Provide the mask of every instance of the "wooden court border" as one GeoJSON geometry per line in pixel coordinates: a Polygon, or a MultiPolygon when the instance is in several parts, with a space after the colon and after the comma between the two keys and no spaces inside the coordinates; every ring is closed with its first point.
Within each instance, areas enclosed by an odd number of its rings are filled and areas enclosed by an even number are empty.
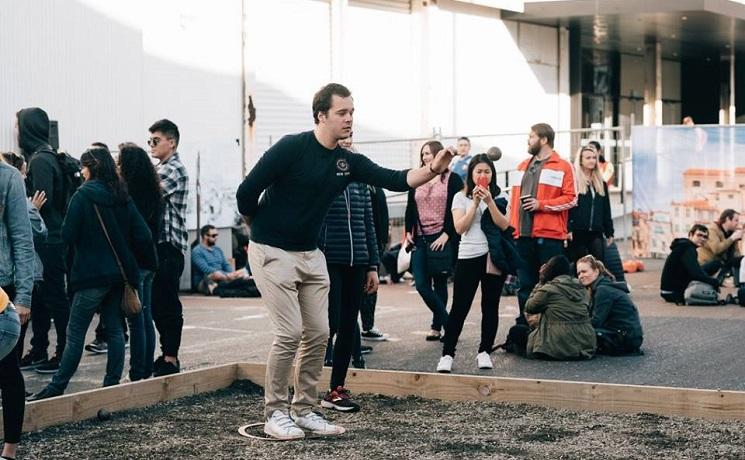
{"type": "MultiPolygon", "coordinates": [[[[649,413],[666,416],[679,416],[717,420],[745,420],[745,392],[667,387],[484,376],[379,370],[353,370],[348,371],[347,385],[354,393],[369,393],[395,397],[416,396],[429,399],[450,400],[476,400],[525,404],[582,411],[592,411],[618,413],[649,413]]],[[[45,400],[27,403],[23,431],[35,431],[51,426],[94,418],[101,408],[114,412],[146,407],[162,402],[225,388],[240,379],[247,379],[263,386],[265,374],[265,363],[231,363],[168,376],[75,393],[45,400]]],[[[330,378],[330,369],[325,367],[318,388],[324,391],[330,378]]]]}

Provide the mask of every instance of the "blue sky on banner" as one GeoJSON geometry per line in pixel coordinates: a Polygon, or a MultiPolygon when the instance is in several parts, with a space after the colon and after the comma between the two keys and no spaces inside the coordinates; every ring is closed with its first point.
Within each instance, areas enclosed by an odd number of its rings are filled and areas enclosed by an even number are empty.
{"type": "Polygon", "coordinates": [[[684,200],[683,173],[690,169],[709,169],[720,170],[723,176],[739,167],[745,167],[745,126],[683,126],[674,126],[652,127],[636,126],[632,128],[633,182],[633,206],[636,211],[652,211],[669,210],[671,202],[684,200]]]}

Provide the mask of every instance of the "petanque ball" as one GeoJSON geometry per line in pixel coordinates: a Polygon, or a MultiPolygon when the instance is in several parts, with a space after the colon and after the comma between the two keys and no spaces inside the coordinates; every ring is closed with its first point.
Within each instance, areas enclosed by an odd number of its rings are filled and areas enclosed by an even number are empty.
{"type": "Polygon", "coordinates": [[[111,414],[108,410],[104,409],[100,409],[97,414],[97,418],[101,421],[106,421],[111,419],[111,414]]]}

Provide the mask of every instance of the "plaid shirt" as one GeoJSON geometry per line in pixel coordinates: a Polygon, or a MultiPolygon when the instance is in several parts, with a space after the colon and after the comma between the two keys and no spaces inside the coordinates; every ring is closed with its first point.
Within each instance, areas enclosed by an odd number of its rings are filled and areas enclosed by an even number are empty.
{"type": "Polygon", "coordinates": [[[162,191],[164,198],[165,206],[160,234],[158,238],[158,243],[169,243],[186,253],[187,247],[188,233],[186,227],[186,218],[188,187],[188,176],[185,168],[177,152],[166,161],[158,165],[157,170],[160,178],[162,191]]]}

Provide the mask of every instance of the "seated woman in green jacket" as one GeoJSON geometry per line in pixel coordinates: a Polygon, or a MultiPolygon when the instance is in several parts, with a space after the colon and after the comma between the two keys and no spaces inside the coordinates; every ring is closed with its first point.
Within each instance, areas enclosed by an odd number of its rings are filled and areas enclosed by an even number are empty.
{"type": "MultiPolygon", "coordinates": [[[[529,335],[526,353],[527,357],[537,359],[568,360],[591,359],[595,353],[596,343],[595,333],[590,320],[589,312],[590,300],[587,292],[577,279],[571,277],[571,268],[569,260],[563,254],[552,258],[542,266],[539,275],[539,284],[535,287],[527,300],[525,310],[526,316],[540,314],[536,327],[529,335]]],[[[528,323],[536,324],[535,317],[528,323]]]]}
{"type": "Polygon", "coordinates": [[[629,291],[626,283],[615,282],[613,275],[608,272],[603,263],[596,259],[591,254],[579,259],[576,266],[578,278],[581,284],[587,288],[591,296],[591,321],[596,333],[597,345],[597,353],[612,355],[641,354],[640,348],[643,341],[643,333],[638,311],[629,295],[629,291]]]}

